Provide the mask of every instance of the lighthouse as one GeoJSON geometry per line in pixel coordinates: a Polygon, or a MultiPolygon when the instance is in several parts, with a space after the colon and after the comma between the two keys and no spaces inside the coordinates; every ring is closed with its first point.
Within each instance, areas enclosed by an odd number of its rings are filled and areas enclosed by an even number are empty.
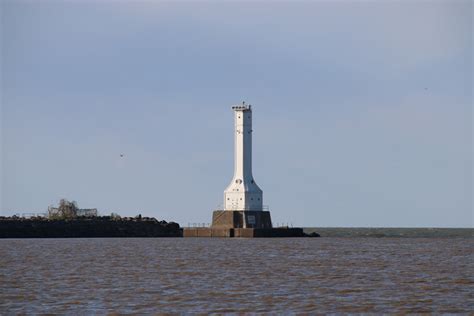
{"type": "Polygon", "coordinates": [[[223,209],[217,210],[213,212],[212,229],[261,228],[272,228],[270,213],[267,207],[263,207],[263,193],[257,184],[252,173],[252,107],[243,102],[239,105],[232,106],[234,117],[234,127],[233,131],[234,141],[234,175],[230,183],[224,192],[224,198],[223,209]]]}
{"type": "Polygon", "coordinates": [[[188,227],[183,229],[183,237],[243,237],[247,238],[260,237],[301,237],[305,236],[302,228],[297,228],[281,227],[273,228],[270,213],[267,206],[263,206],[263,192],[257,184],[253,176],[252,169],[252,136],[253,132],[252,123],[252,106],[243,103],[232,107],[234,119],[233,133],[234,143],[234,170],[232,179],[230,183],[224,191],[224,204],[218,209],[213,211],[212,220],[212,225],[209,227],[188,227]]]}
{"type": "Polygon", "coordinates": [[[234,174],[231,182],[224,192],[224,210],[229,211],[263,211],[263,193],[255,181],[252,172],[252,112],[251,105],[245,105],[244,101],[241,105],[233,106],[234,116],[234,174]]]}

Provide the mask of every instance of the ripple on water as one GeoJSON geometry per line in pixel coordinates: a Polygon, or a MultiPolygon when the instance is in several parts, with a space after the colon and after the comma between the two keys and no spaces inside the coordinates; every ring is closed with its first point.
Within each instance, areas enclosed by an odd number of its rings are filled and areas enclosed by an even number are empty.
{"type": "Polygon", "coordinates": [[[293,312],[297,313],[328,312],[381,313],[386,312],[415,313],[436,312],[441,313],[470,312],[474,310],[472,297],[474,282],[472,276],[473,244],[471,239],[383,238],[255,239],[48,239],[0,240],[0,314],[76,313],[135,313],[142,314],[178,312],[216,313],[239,312],[293,312]]]}

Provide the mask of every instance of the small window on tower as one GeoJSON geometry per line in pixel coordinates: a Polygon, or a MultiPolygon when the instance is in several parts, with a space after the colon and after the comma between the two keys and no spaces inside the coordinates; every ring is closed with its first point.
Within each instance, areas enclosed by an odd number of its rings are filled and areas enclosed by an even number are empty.
{"type": "Polygon", "coordinates": [[[253,198],[250,199],[253,200],[253,198]]]}
{"type": "Polygon", "coordinates": [[[242,198],[239,199],[242,200],[242,198]]]}

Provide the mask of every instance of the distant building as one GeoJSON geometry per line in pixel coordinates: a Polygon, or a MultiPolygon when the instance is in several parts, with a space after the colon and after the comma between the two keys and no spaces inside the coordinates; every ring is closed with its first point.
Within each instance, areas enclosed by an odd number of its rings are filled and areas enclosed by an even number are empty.
{"type": "Polygon", "coordinates": [[[82,216],[85,217],[94,217],[98,216],[98,212],[96,208],[90,209],[79,209],[76,202],[74,201],[71,202],[65,199],[61,199],[58,207],[54,207],[52,206],[48,207],[48,218],[73,218],[82,216]]]}
{"type": "Polygon", "coordinates": [[[98,216],[98,212],[96,208],[92,208],[94,209],[78,209],[76,213],[78,217],[79,216],[94,217],[98,216]]]}

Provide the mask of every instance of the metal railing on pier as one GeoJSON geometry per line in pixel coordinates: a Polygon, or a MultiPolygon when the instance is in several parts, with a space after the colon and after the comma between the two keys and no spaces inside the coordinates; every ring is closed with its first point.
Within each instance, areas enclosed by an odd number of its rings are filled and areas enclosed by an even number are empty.
{"type": "MultiPolygon", "coordinates": [[[[272,227],[277,228],[288,228],[293,227],[293,223],[291,222],[272,222],[272,227]]],[[[186,227],[187,228],[211,227],[211,223],[188,223],[186,227]]]]}
{"type": "Polygon", "coordinates": [[[212,225],[209,223],[188,223],[187,229],[188,228],[192,228],[205,227],[209,227],[212,225]]]}
{"type": "Polygon", "coordinates": [[[262,205],[262,206],[261,210],[259,207],[258,209],[254,207],[236,208],[225,209],[223,205],[221,204],[219,205],[218,205],[216,209],[219,210],[239,211],[270,211],[270,209],[269,205],[262,205]]]}

